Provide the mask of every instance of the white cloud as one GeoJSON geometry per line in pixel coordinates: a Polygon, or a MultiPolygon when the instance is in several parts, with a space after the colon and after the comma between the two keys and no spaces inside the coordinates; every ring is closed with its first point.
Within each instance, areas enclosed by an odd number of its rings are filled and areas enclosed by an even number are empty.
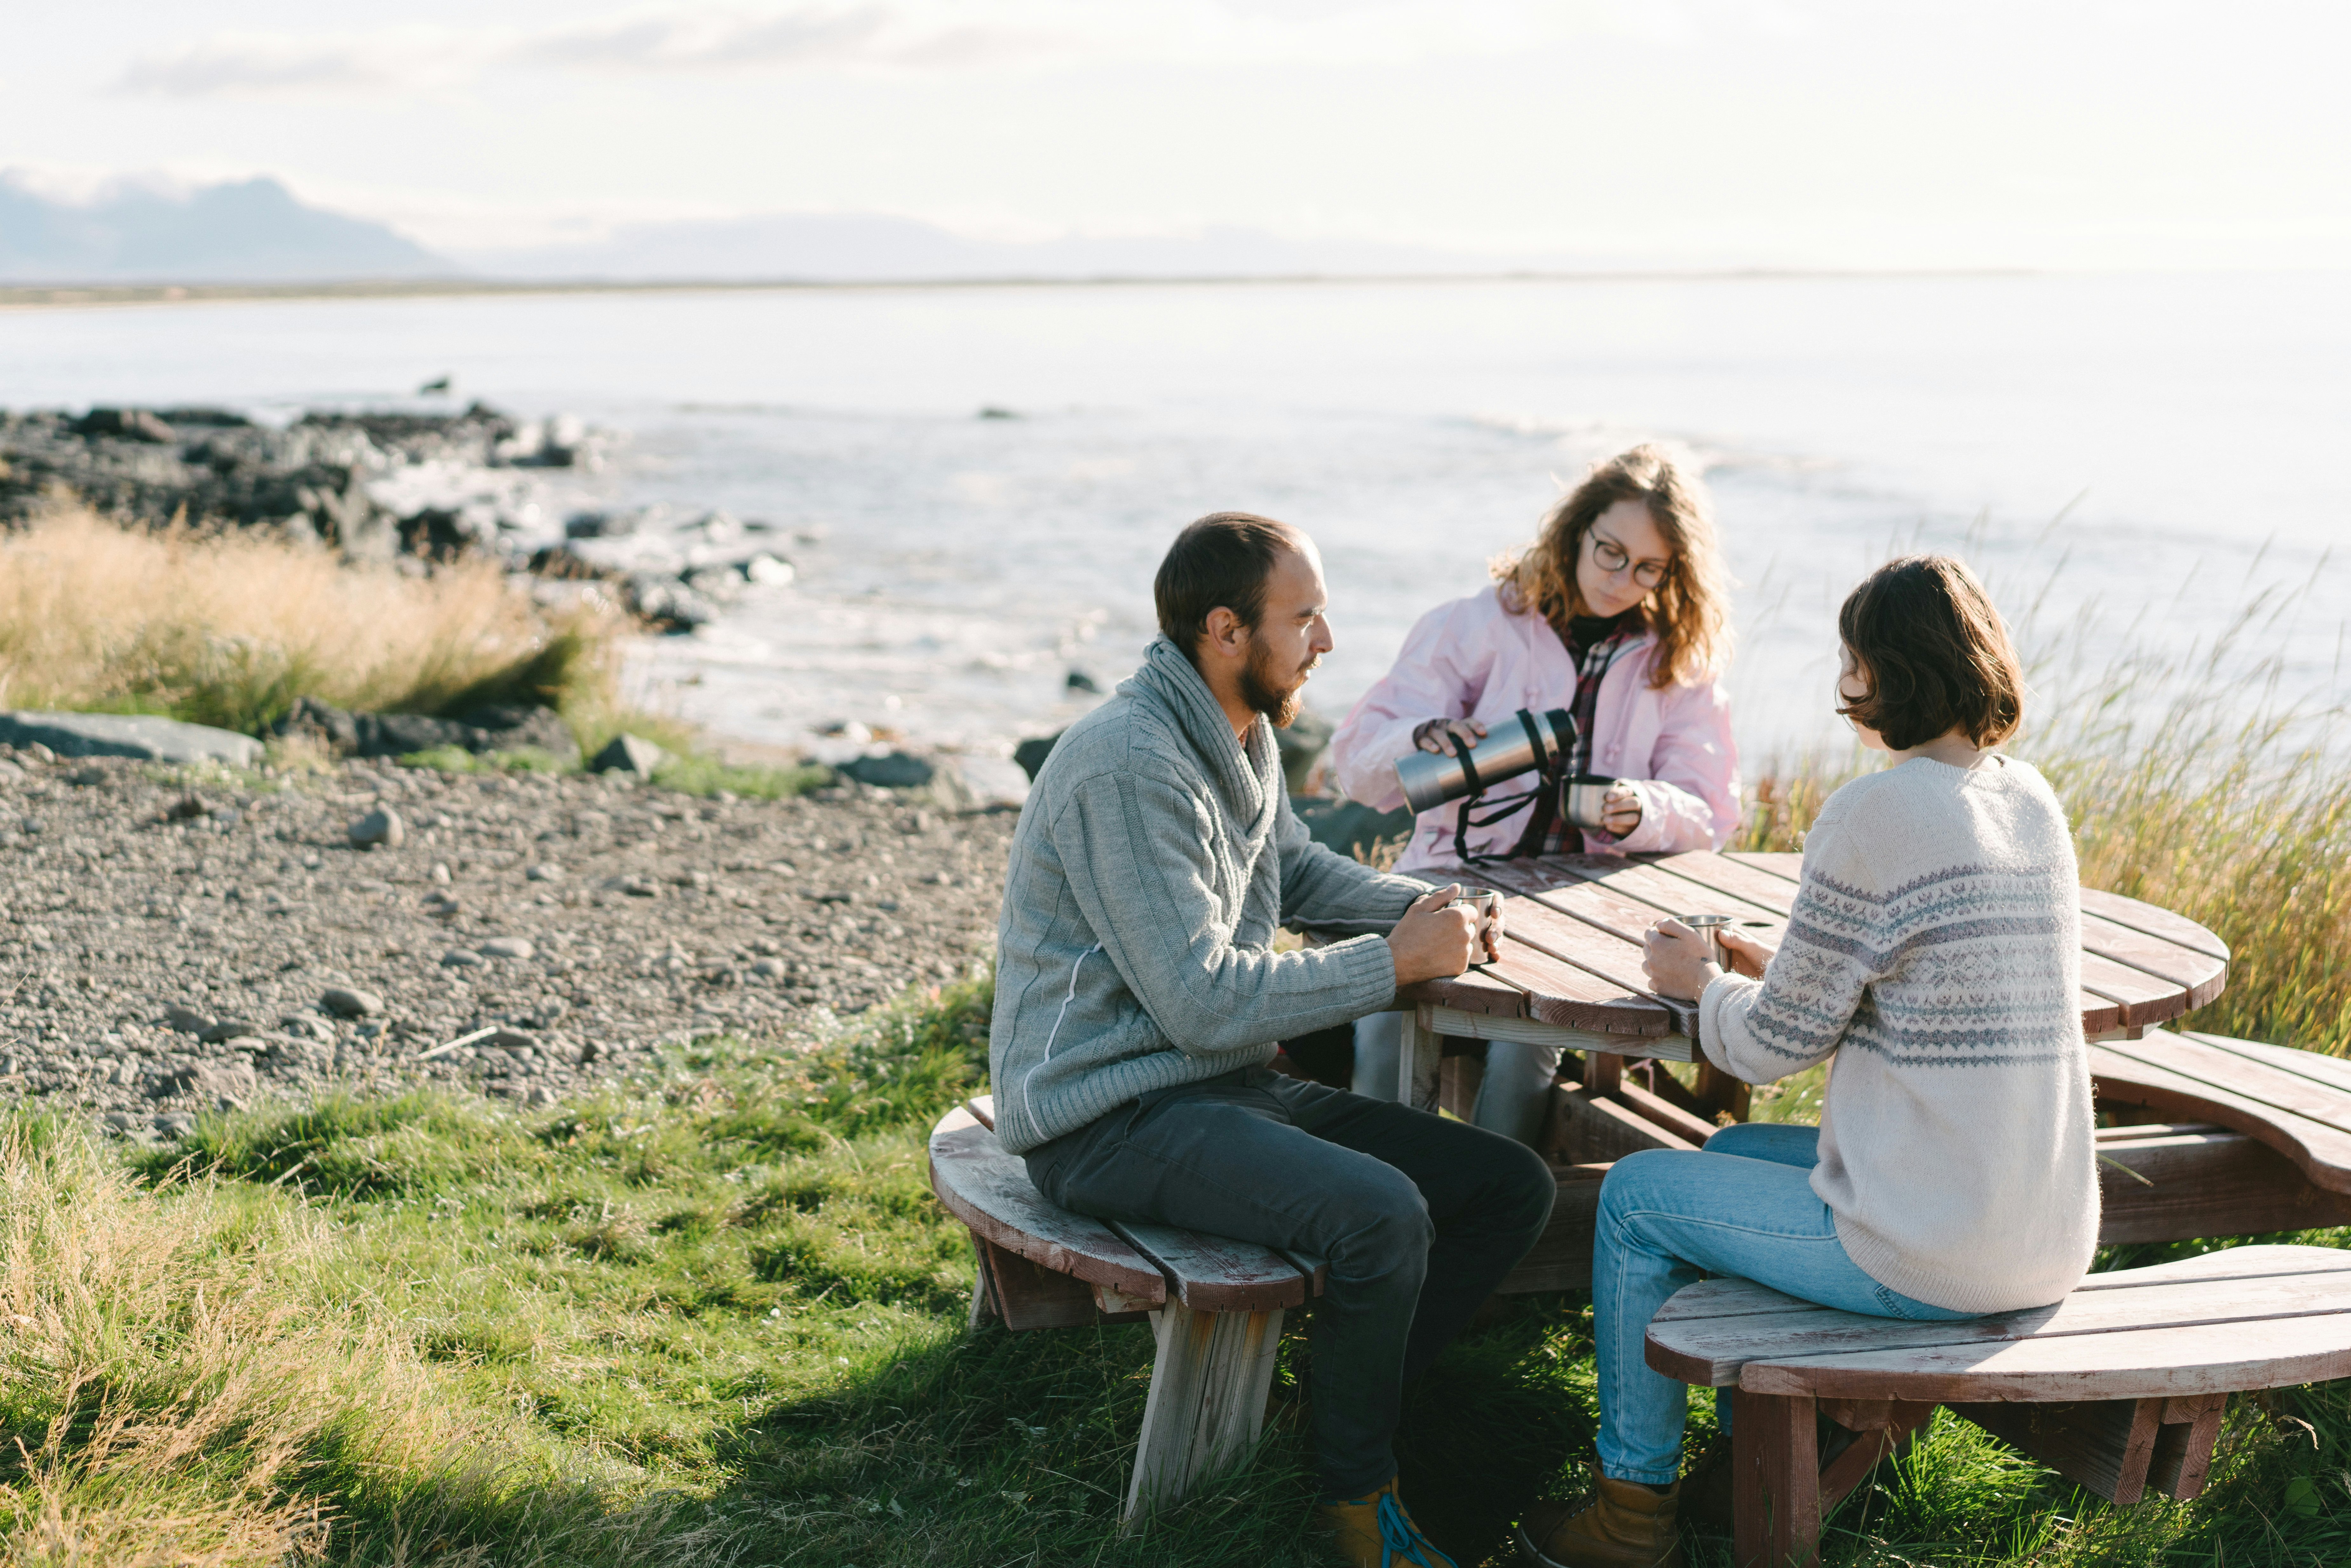
{"type": "Polygon", "coordinates": [[[1114,5],[1062,0],[788,0],[765,5],[674,5],[551,26],[316,35],[225,34],[137,57],[115,83],[122,92],[187,98],[317,91],[400,90],[449,84],[501,68],[662,74],[835,68],[939,72],[1063,64],[1136,63],[1203,67],[1398,65],[1449,57],[1502,56],[1578,37],[1611,36],[1667,45],[1732,34],[1787,31],[1802,20],[1782,0],[1363,0],[1301,11],[1242,0],[1122,0],[1114,5]]]}
{"type": "Polygon", "coordinates": [[[404,30],[363,36],[333,36],[302,38],[274,35],[230,34],[136,57],[116,83],[118,90],[139,95],[193,98],[416,88],[458,78],[468,73],[478,53],[478,43],[462,37],[404,30]]]}

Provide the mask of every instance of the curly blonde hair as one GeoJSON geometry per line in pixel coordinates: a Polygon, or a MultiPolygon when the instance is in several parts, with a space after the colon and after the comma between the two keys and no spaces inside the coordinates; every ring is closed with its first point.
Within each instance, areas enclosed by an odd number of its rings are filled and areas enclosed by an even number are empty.
{"type": "Polygon", "coordinates": [[[1729,663],[1731,643],[1727,578],[1718,549],[1709,495],[1693,470],[1660,444],[1642,444],[1593,465],[1577,486],[1551,509],[1531,546],[1496,559],[1490,567],[1506,608],[1514,613],[1537,612],[1563,632],[1572,616],[1588,612],[1576,587],[1576,567],[1586,534],[1600,516],[1623,500],[1639,500],[1675,554],[1663,580],[1642,601],[1639,610],[1660,646],[1649,676],[1652,687],[1696,684],[1718,676],[1729,663]]]}

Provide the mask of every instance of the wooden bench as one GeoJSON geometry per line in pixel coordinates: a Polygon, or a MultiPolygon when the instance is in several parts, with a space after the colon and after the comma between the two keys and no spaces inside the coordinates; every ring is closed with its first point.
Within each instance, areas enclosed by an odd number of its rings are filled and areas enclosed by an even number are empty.
{"type": "Polygon", "coordinates": [[[1036,1191],[1021,1158],[1005,1151],[995,1136],[991,1097],[981,1096],[940,1120],[928,1141],[934,1193],[972,1233],[977,1265],[970,1322],[975,1328],[993,1315],[1013,1331],[1149,1322],[1158,1344],[1123,1517],[1181,1500],[1198,1480],[1246,1458],[1260,1434],[1285,1312],[1321,1293],[1326,1270],[1322,1260],[1169,1227],[1106,1222],[1059,1208],[1036,1191]]]}
{"type": "Polygon", "coordinates": [[[1647,1364],[1684,1382],[1732,1390],[1736,1562],[1742,1568],[1813,1564],[1824,1515],[1945,1405],[2102,1498],[2128,1506],[2152,1490],[2183,1500],[2201,1491],[2228,1395],[2351,1375],[2351,1250],[2254,1245],[2154,1267],[2093,1275],[2056,1305],[1953,1322],[1920,1322],[1837,1312],[1735,1279],[1710,1280],[1677,1292],[1650,1324],[1647,1364]],[[1816,1412],[1862,1435],[1823,1470],[1816,1445],[1816,1412]]]}

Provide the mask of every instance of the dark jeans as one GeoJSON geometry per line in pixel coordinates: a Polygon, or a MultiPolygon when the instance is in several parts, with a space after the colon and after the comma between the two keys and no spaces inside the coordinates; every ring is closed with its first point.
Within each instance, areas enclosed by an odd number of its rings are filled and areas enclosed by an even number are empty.
{"type": "Polygon", "coordinates": [[[1038,1189],[1061,1207],[1106,1218],[1166,1224],[1327,1258],[1327,1288],[1311,1313],[1313,1439],[1325,1498],[1362,1497],[1395,1474],[1392,1444],[1405,1384],[1423,1373],[1542,1232],[1557,1191],[1541,1156],[1507,1138],[1402,1105],[1254,1069],[1144,1096],[1029,1153],[1026,1165],[1038,1189]]]}

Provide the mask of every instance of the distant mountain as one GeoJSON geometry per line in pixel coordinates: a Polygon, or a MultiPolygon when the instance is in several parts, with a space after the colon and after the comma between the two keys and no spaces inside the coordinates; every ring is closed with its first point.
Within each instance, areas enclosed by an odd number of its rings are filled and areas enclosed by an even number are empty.
{"type": "Polygon", "coordinates": [[[14,175],[0,172],[0,282],[267,282],[374,279],[455,275],[460,268],[380,224],[307,206],[275,179],[261,178],[176,193],[131,185],[116,186],[88,204],[44,198],[14,175]]]}
{"type": "Polygon", "coordinates": [[[1193,235],[1060,239],[1034,242],[998,242],[968,238],[915,219],[861,214],[773,214],[726,220],[686,221],[626,225],[595,243],[460,253],[459,258],[479,275],[516,279],[892,281],[1030,277],[1054,278],[1485,273],[1531,262],[1366,242],[1287,240],[1255,229],[1209,228],[1193,235]]]}

